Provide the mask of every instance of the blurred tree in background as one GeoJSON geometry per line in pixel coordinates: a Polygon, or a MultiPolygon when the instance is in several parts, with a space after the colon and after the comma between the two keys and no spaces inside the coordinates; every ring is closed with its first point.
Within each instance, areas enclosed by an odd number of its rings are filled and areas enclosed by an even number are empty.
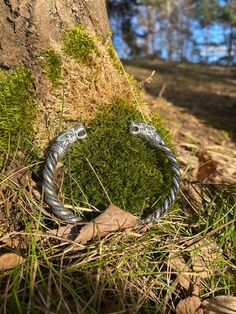
{"type": "Polygon", "coordinates": [[[173,61],[203,62],[208,63],[218,63],[230,65],[236,64],[236,0],[145,0],[108,0],[108,6],[109,16],[113,33],[113,40],[119,54],[122,58],[137,58],[150,57],[173,61]]]}

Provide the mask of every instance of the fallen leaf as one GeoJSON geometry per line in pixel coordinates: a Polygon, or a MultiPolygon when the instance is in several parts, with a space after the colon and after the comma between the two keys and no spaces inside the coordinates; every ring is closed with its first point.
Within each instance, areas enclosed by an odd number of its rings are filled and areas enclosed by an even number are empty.
{"type": "Polygon", "coordinates": [[[112,232],[120,230],[125,230],[131,228],[135,226],[137,222],[137,218],[130,213],[123,210],[116,206],[112,204],[92,222],[90,222],[82,226],[78,225],[69,225],[60,227],[56,230],[50,230],[47,234],[65,238],[66,239],[74,239],[75,242],[83,244],[97,237],[98,236],[103,237],[107,235],[112,232]]]}
{"type": "Polygon", "coordinates": [[[221,252],[219,248],[217,247],[216,243],[209,240],[203,240],[192,246],[190,252],[191,257],[192,261],[192,267],[193,271],[203,279],[208,278],[215,272],[217,266],[217,262],[221,256],[221,252]]]}
{"type": "Polygon", "coordinates": [[[5,246],[7,246],[9,247],[17,250],[28,249],[30,240],[28,235],[20,236],[21,235],[15,236],[10,236],[8,237],[7,235],[2,238],[4,239],[1,239],[1,242],[5,244],[5,246]]]}
{"type": "Polygon", "coordinates": [[[25,156],[21,153],[18,153],[17,158],[12,161],[11,164],[7,169],[6,176],[8,178],[9,182],[13,182],[17,187],[18,185],[23,186],[27,185],[32,173],[30,169],[29,168],[25,166],[24,160],[25,156]]]}
{"type": "Polygon", "coordinates": [[[201,193],[201,186],[196,184],[192,184],[192,182],[185,180],[182,183],[182,189],[185,197],[181,201],[183,205],[183,209],[188,215],[192,215],[193,208],[197,210],[202,208],[203,199],[201,193]]]}
{"type": "Polygon", "coordinates": [[[201,307],[201,301],[199,297],[197,296],[190,296],[185,299],[180,301],[177,306],[176,309],[176,314],[203,314],[203,309],[199,308],[201,307]]]}
{"type": "Polygon", "coordinates": [[[0,256],[0,271],[3,271],[8,270],[14,268],[14,267],[22,264],[25,260],[24,258],[14,253],[6,253],[0,256]]]}
{"type": "Polygon", "coordinates": [[[201,147],[201,149],[200,147],[196,153],[197,158],[198,156],[199,161],[199,165],[196,176],[199,181],[205,181],[210,177],[214,176],[216,174],[218,163],[214,160],[212,158],[207,152],[207,151],[205,148],[201,147]]]}
{"type": "Polygon", "coordinates": [[[36,200],[40,201],[42,197],[41,193],[37,190],[36,189],[32,189],[31,192],[32,196],[35,197],[36,200]]]}
{"type": "Polygon", "coordinates": [[[197,296],[199,296],[200,292],[201,283],[201,279],[198,275],[197,277],[196,275],[195,280],[193,284],[192,291],[192,295],[197,296]]]}
{"type": "Polygon", "coordinates": [[[202,305],[204,310],[204,314],[235,314],[236,312],[236,297],[232,296],[227,296],[221,295],[208,300],[203,301],[202,305]]]}
{"type": "Polygon", "coordinates": [[[171,270],[178,272],[178,279],[179,283],[184,289],[188,290],[190,286],[191,282],[191,270],[187,264],[182,256],[176,256],[175,253],[171,252],[169,257],[168,264],[171,270]]]}
{"type": "Polygon", "coordinates": [[[47,232],[48,235],[52,235],[60,238],[73,240],[74,239],[77,237],[81,228],[82,227],[78,224],[74,225],[68,224],[69,225],[58,227],[60,228],[48,231],[47,232]]]}
{"type": "Polygon", "coordinates": [[[119,230],[123,230],[134,227],[137,222],[137,218],[130,213],[123,210],[116,206],[112,204],[92,222],[82,227],[79,234],[75,240],[75,242],[81,243],[85,243],[93,239],[98,235],[102,237],[108,234],[119,230]]]}

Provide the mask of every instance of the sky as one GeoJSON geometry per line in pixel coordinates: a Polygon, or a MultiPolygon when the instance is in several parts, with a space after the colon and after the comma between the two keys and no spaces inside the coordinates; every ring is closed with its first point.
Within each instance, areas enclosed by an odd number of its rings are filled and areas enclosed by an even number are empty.
{"type": "MultiPolygon", "coordinates": [[[[193,45],[191,48],[191,43],[186,42],[189,51],[187,54],[189,60],[188,61],[196,63],[203,61],[209,63],[213,63],[222,58],[227,54],[227,49],[225,45],[219,43],[223,43],[225,40],[225,36],[227,33],[227,29],[221,25],[216,23],[211,26],[207,27],[203,29],[196,21],[192,21],[191,26],[194,39],[200,52],[201,58],[195,53],[194,54],[193,45]],[[206,37],[211,44],[206,45],[206,37]]],[[[126,43],[123,41],[119,21],[115,20],[110,20],[112,31],[113,29],[113,42],[114,46],[118,53],[119,57],[125,59],[129,58],[130,50],[126,43]]],[[[160,39],[157,35],[156,40],[156,45],[162,47],[161,52],[159,56],[163,59],[167,59],[167,49],[163,46],[163,42],[159,43],[160,39]]],[[[135,25],[137,33],[143,33],[134,17],[133,22],[134,27],[135,25]]]]}

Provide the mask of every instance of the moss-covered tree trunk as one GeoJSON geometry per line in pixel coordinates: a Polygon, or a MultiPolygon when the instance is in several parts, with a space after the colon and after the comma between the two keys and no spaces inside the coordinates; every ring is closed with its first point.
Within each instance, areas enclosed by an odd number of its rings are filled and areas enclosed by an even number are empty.
{"type": "Polygon", "coordinates": [[[76,206],[93,206],[102,210],[111,202],[132,212],[139,212],[144,205],[148,207],[165,197],[171,185],[170,168],[163,154],[159,155],[143,142],[133,138],[129,131],[131,121],[143,122],[148,121],[156,126],[166,143],[170,143],[168,135],[158,119],[153,119],[142,98],[140,87],[135,80],[126,73],[111,44],[105,4],[105,0],[32,0],[4,0],[0,5],[0,132],[0,156],[15,156],[19,152],[30,158],[35,156],[31,153],[30,148],[42,148],[41,153],[60,132],[82,121],[89,131],[89,135],[83,145],[75,146],[65,161],[68,171],[65,177],[64,191],[67,199],[76,199],[76,206]]]}
{"type": "Polygon", "coordinates": [[[4,0],[0,2],[0,69],[11,69],[20,63],[30,67],[33,72],[36,84],[37,91],[42,98],[44,89],[42,83],[38,56],[41,51],[49,49],[50,45],[54,42],[58,42],[65,29],[72,29],[75,25],[82,24],[86,26],[91,30],[99,34],[104,38],[109,34],[109,29],[106,9],[105,0],[88,0],[90,1],[80,0],[76,1],[72,0],[4,0]]]}
{"type": "MultiPolygon", "coordinates": [[[[84,25],[89,32],[98,34],[105,43],[110,34],[105,0],[80,0],[76,1],[72,0],[4,0],[0,2],[0,71],[10,72],[18,66],[22,64],[31,70],[33,81],[36,91],[36,97],[39,104],[38,109],[40,122],[34,123],[40,125],[40,130],[45,133],[45,130],[56,117],[50,116],[50,112],[55,111],[59,116],[59,111],[55,103],[52,99],[57,94],[63,95],[63,86],[53,93],[49,82],[45,77],[45,72],[42,66],[42,60],[41,56],[42,52],[46,51],[59,46],[65,30],[70,30],[74,29],[76,25],[84,25]],[[50,103],[50,109],[47,107],[50,103]],[[45,124],[42,127],[41,123],[45,124]]],[[[54,132],[47,136],[47,138],[42,139],[45,145],[52,136],[54,132]]],[[[63,103],[64,99],[60,99],[57,103],[63,103]]],[[[41,133],[40,138],[45,137],[41,133]]]]}
{"type": "Polygon", "coordinates": [[[0,2],[0,68],[9,69],[20,61],[29,65],[34,65],[38,51],[48,49],[51,42],[59,40],[62,33],[65,29],[70,29],[79,24],[86,25],[91,31],[95,31],[100,34],[105,38],[109,32],[108,19],[106,9],[105,0],[88,0],[90,1],[80,0],[76,1],[72,0],[4,0],[0,2]]]}

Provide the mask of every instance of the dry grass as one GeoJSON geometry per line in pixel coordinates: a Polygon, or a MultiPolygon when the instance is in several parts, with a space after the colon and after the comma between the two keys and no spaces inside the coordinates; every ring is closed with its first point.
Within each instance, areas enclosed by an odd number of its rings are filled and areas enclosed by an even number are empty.
{"type": "MultiPolygon", "coordinates": [[[[189,116],[195,117],[199,124],[198,129],[206,127],[199,138],[204,141],[207,135],[205,130],[208,129],[212,136],[216,137],[216,139],[236,142],[236,126],[235,122],[236,106],[236,96],[235,87],[236,81],[235,70],[233,67],[213,66],[197,64],[176,63],[172,63],[157,61],[140,60],[138,61],[127,61],[126,69],[130,73],[139,81],[144,81],[154,71],[156,71],[150,83],[145,84],[145,90],[152,99],[162,96],[170,103],[172,103],[179,111],[178,117],[181,119],[181,115],[187,114],[187,119],[191,119],[188,124],[184,121],[180,121],[181,127],[185,129],[191,128],[191,123],[193,119],[189,116]],[[183,122],[188,125],[182,125],[183,122]],[[229,136],[223,136],[224,134],[229,136]]],[[[163,106],[161,108],[165,114],[165,120],[169,119],[168,109],[163,106]]]]}
{"type": "Polygon", "coordinates": [[[116,313],[175,313],[177,304],[187,297],[192,296],[197,287],[200,302],[213,296],[235,293],[235,245],[236,241],[235,224],[235,188],[231,186],[214,186],[189,184],[195,191],[194,198],[183,191],[179,198],[180,207],[176,206],[160,219],[156,226],[146,228],[138,227],[125,232],[118,232],[84,245],[75,242],[73,238],[65,238],[46,232],[59,227],[43,202],[32,179],[33,164],[25,167],[23,162],[15,172],[3,171],[0,185],[1,189],[0,202],[2,209],[1,215],[0,236],[1,250],[0,263],[3,268],[1,257],[8,253],[16,253],[21,257],[20,264],[13,269],[2,271],[0,275],[0,313],[97,313],[101,314],[116,313]],[[201,200],[201,204],[195,204],[196,196],[201,200]]]}
{"type": "MultiPolygon", "coordinates": [[[[188,182],[194,193],[186,194],[190,189],[187,184],[183,184],[178,206],[173,207],[154,227],[145,229],[138,227],[126,232],[119,232],[91,242],[86,246],[76,243],[73,238],[69,239],[47,234],[49,230],[56,229],[59,225],[50,214],[42,200],[32,176],[32,170],[36,178],[35,164],[26,166],[22,163],[16,171],[10,174],[6,168],[1,174],[0,191],[1,220],[0,231],[1,255],[13,251],[22,257],[21,264],[12,269],[0,272],[0,313],[86,313],[90,314],[127,313],[175,313],[177,304],[182,300],[195,294],[202,300],[221,294],[235,294],[235,253],[236,234],[235,229],[235,206],[236,202],[235,185],[196,185],[188,182]],[[27,170],[26,176],[22,171],[27,170]]],[[[98,41],[99,58],[92,58],[93,66],[89,67],[73,61],[62,54],[59,47],[54,47],[61,55],[63,68],[61,83],[56,90],[48,84],[48,98],[45,102],[40,120],[38,142],[42,147],[62,126],[73,124],[79,119],[87,121],[95,115],[101,103],[109,104],[114,96],[123,96],[135,103],[139,95],[132,89],[133,83],[114,66],[105,47],[98,41]]]]}
{"type": "Polygon", "coordinates": [[[136,103],[138,109],[150,113],[140,96],[141,91],[138,86],[138,83],[128,76],[120,62],[115,55],[111,56],[109,52],[111,48],[110,40],[104,43],[94,36],[96,50],[93,54],[89,64],[72,59],[64,54],[59,44],[53,44],[53,49],[60,55],[62,63],[62,73],[60,83],[55,89],[51,85],[48,81],[48,95],[42,107],[41,115],[39,117],[38,127],[36,131],[37,135],[37,141],[40,146],[45,146],[46,143],[53,138],[58,131],[58,127],[65,128],[72,126],[79,120],[85,123],[94,118],[99,107],[103,104],[110,104],[114,97],[122,97],[131,102],[136,103]]]}
{"type": "MultiPolygon", "coordinates": [[[[179,209],[173,210],[163,217],[156,226],[146,230],[139,227],[129,231],[112,234],[103,239],[99,239],[84,246],[67,239],[47,234],[50,219],[50,215],[45,212],[40,202],[35,200],[29,192],[15,188],[18,198],[16,213],[20,212],[24,227],[17,231],[17,226],[1,235],[2,250],[16,252],[24,258],[23,263],[14,269],[1,273],[0,306],[1,313],[75,313],[175,313],[176,306],[180,300],[192,295],[193,288],[197,283],[201,300],[206,299],[211,296],[233,293],[235,281],[235,268],[233,250],[229,248],[227,235],[230,230],[234,234],[231,227],[235,224],[235,217],[226,221],[221,220],[227,215],[222,213],[210,224],[207,218],[207,213],[214,209],[221,211],[214,200],[207,202],[204,208],[199,214],[199,219],[192,224],[188,222],[192,219],[191,213],[183,218],[179,209]],[[183,270],[180,266],[180,260],[185,266],[183,270]]],[[[227,203],[229,214],[236,210],[227,203]]]]}
{"type": "Polygon", "coordinates": [[[236,177],[235,167],[236,159],[236,151],[235,106],[236,100],[235,87],[235,78],[234,69],[229,67],[200,65],[179,64],[156,61],[141,61],[137,62],[131,61],[127,63],[126,69],[130,73],[139,81],[144,81],[155,70],[156,72],[150,81],[144,85],[146,92],[144,96],[149,105],[151,110],[158,113],[167,126],[171,133],[182,168],[182,176],[191,180],[195,180],[198,170],[203,164],[199,161],[198,154],[200,149],[205,149],[213,161],[217,163],[217,170],[207,178],[207,182],[222,183],[236,183],[236,177]]]}

